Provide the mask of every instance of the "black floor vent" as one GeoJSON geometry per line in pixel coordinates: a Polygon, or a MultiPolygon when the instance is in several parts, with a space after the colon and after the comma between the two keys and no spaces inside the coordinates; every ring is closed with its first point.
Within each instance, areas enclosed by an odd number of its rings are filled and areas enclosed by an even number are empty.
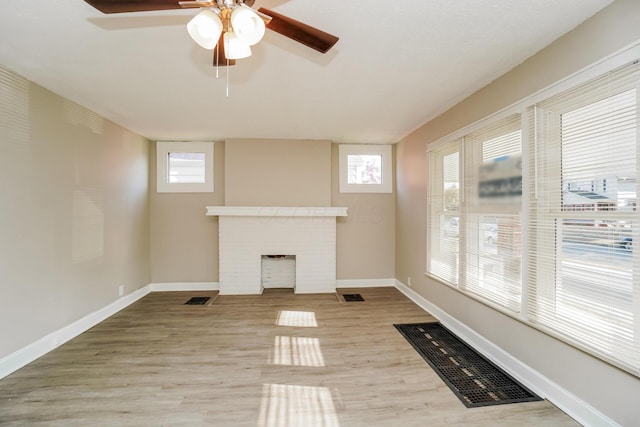
{"type": "Polygon", "coordinates": [[[361,294],[342,294],[343,297],[346,302],[365,301],[361,294]]]}
{"type": "Polygon", "coordinates": [[[209,297],[192,297],[184,304],[189,305],[203,305],[211,298],[209,297]]]}
{"type": "Polygon", "coordinates": [[[498,367],[478,353],[438,323],[423,323],[394,325],[398,330],[450,388],[467,408],[521,402],[538,401],[542,399],[522,385],[498,367]]]}

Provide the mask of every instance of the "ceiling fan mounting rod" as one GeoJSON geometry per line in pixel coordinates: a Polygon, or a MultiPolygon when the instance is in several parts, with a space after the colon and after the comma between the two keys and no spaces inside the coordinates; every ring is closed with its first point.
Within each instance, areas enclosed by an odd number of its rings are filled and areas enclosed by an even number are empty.
{"type": "Polygon", "coordinates": [[[217,0],[217,4],[219,9],[221,10],[226,9],[233,9],[236,7],[244,6],[244,0],[217,0]]]}
{"type": "Polygon", "coordinates": [[[198,7],[202,9],[208,9],[220,16],[222,20],[228,19],[233,10],[238,7],[244,7],[249,9],[257,15],[267,24],[271,21],[271,17],[259,11],[252,8],[254,0],[215,0],[211,1],[183,1],[179,2],[180,6],[189,8],[198,7]]]}
{"type": "Polygon", "coordinates": [[[233,9],[237,7],[249,7],[253,5],[254,0],[197,0],[193,1],[187,0],[189,1],[178,1],[179,5],[184,8],[193,8],[210,9],[217,12],[218,11],[226,9],[233,9]]]}

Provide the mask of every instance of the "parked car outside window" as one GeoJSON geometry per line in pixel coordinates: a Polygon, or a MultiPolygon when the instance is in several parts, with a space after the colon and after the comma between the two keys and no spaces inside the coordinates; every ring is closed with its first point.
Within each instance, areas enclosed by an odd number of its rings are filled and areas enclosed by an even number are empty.
{"type": "Polygon", "coordinates": [[[632,251],[632,237],[630,236],[629,236],[622,238],[619,242],[619,244],[620,248],[625,250],[628,251],[632,251]]]}

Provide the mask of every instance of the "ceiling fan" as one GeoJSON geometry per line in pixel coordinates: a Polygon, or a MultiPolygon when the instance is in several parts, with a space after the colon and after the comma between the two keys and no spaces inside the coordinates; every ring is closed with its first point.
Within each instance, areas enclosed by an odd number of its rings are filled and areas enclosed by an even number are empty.
{"type": "Polygon", "coordinates": [[[106,14],[192,8],[201,8],[201,12],[192,19],[187,26],[189,33],[196,43],[205,48],[215,50],[213,64],[222,66],[235,65],[235,60],[250,56],[250,47],[262,38],[265,28],[269,29],[322,53],[326,53],[340,38],[265,8],[253,9],[254,0],[221,0],[199,1],[157,0],[84,0],[90,5],[106,14]]]}

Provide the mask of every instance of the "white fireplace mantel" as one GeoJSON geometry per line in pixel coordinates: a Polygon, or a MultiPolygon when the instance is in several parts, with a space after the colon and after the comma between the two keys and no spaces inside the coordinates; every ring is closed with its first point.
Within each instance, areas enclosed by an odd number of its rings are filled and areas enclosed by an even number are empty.
{"type": "Polygon", "coordinates": [[[336,217],[347,216],[347,207],[264,207],[242,206],[207,206],[207,216],[271,216],[314,217],[322,217],[331,216],[336,217]]]}
{"type": "Polygon", "coordinates": [[[220,294],[261,294],[264,288],[262,280],[262,256],[282,255],[295,257],[295,282],[294,289],[296,293],[312,293],[335,292],[336,282],[336,218],[348,216],[346,207],[277,207],[207,206],[207,216],[219,216],[219,272],[220,294]]]}

